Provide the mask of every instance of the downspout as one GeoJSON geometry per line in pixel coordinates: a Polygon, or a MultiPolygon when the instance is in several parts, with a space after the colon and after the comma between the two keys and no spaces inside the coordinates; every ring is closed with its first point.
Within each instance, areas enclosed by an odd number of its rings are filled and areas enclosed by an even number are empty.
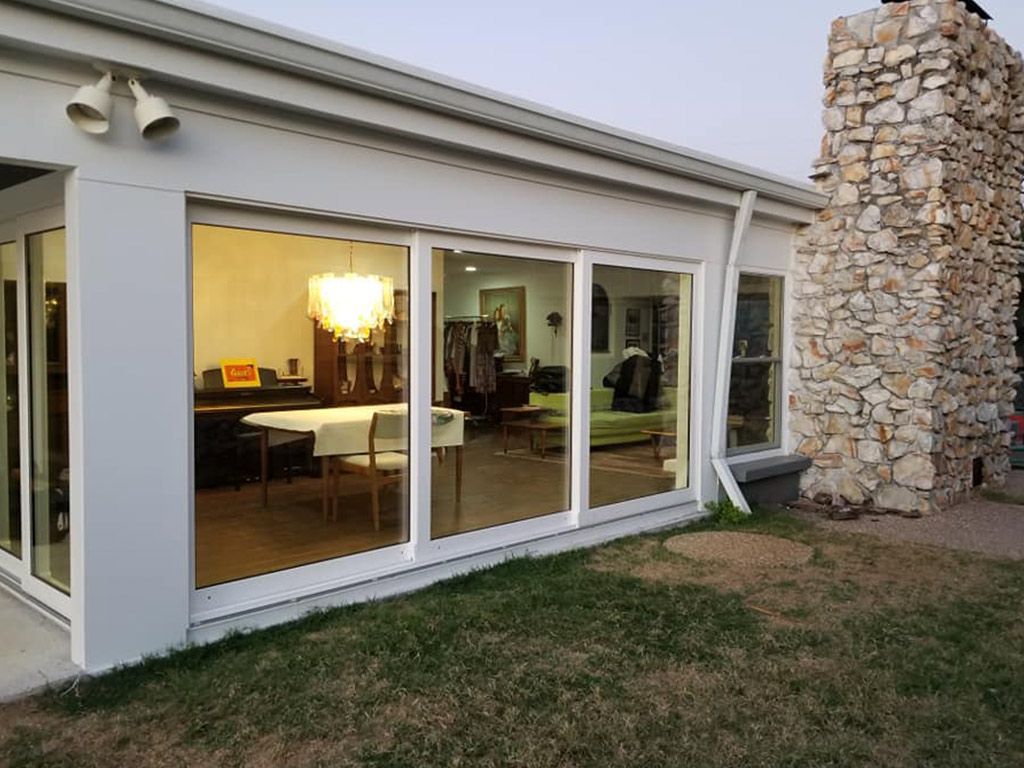
{"type": "Polygon", "coordinates": [[[725,274],[713,410],[713,429],[711,437],[711,463],[730,501],[749,515],[751,510],[737,483],[725,458],[727,439],[727,406],[730,383],[739,275],[737,261],[749,228],[757,195],[756,191],[748,190],[742,194],[740,205],[736,211],[730,249],[725,274]]]}

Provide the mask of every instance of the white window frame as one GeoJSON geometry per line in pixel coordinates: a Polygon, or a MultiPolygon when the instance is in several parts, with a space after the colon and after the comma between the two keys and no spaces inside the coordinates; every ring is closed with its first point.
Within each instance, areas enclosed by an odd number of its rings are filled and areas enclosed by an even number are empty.
{"type": "MultiPolygon", "coordinates": [[[[429,500],[431,495],[430,462],[420,468],[415,493],[428,500],[428,513],[418,520],[416,561],[425,565],[458,557],[485,552],[572,530],[578,526],[581,496],[577,493],[579,465],[575,435],[575,422],[570,421],[570,435],[569,506],[567,510],[509,523],[492,526],[433,539],[430,532],[429,500]]],[[[423,230],[418,234],[419,246],[414,262],[427,267],[416,284],[420,297],[418,305],[426,311],[419,317],[422,327],[430,327],[430,302],[432,255],[434,249],[457,250],[513,258],[530,259],[573,266],[572,297],[576,298],[579,288],[579,254],[577,250],[498,239],[423,230]]],[[[427,383],[425,389],[419,392],[417,402],[429,402],[432,367],[427,349],[427,360],[417,359],[418,379],[427,383]]],[[[573,301],[571,367],[575,371],[579,363],[579,331],[583,329],[573,301]]],[[[423,408],[420,416],[424,423],[417,432],[421,451],[430,451],[429,411],[423,408]]],[[[575,399],[570,388],[570,404],[575,399]]]]}
{"type": "MultiPolygon", "coordinates": [[[[189,586],[191,623],[197,624],[230,615],[309,597],[408,569],[414,560],[415,522],[422,514],[422,501],[410,487],[409,509],[410,539],[404,543],[293,567],[287,569],[202,588],[196,586],[196,570],[194,444],[194,389],[189,381],[189,444],[188,480],[190,489],[189,522],[189,586]]],[[[288,235],[310,236],[399,246],[408,249],[410,304],[414,313],[417,297],[413,295],[414,234],[406,228],[371,225],[337,215],[325,215],[193,202],[187,208],[189,308],[189,338],[194,340],[194,313],[192,305],[193,269],[192,226],[197,225],[228,227],[288,235]]],[[[410,465],[416,467],[422,462],[412,429],[414,408],[410,408],[410,465]]],[[[415,356],[420,342],[410,333],[410,355],[415,356]]],[[[188,349],[189,371],[194,370],[194,341],[188,349]]],[[[416,375],[411,366],[410,374],[415,380],[416,375]]],[[[416,391],[410,390],[410,403],[416,391]]]]}
{"type": "MultiPolygon", "coordinates": [[[[190,198],[187,210],[189,296],[193,280],[192,225],[207,225],[394,245],[408,248],[410,312],[409,367],[410,435],[409,542],[202,588],[195,587],[195,522],[194,417],[189,411],[189,624],[195,629],[292,603],[314,599],[345,588],[478,555],[486,555],[582,528],[691,505],[701,497],[701,421],[695,405],[702,402],[704,264],[694,259],[587,250],[562,245],[520,241],[512,238],[471,235],[400,224],[369,222],[357,216],[254,205],[244,202],[190,198]],[[430,409],[434,371],[429,333],[415,332],[431,326],[433,249],[459,250],[572,264],[571,449],[569,508],[561,512],[431,539],[431,486],[430,409]],[[594,264],[688,274],[692,276],[690,388],[689,487],[592,509],[588,507],[591,310],[591,284],[594,264]]],[[[194,339],[194,316],[190,297],[188,338],[194,339]]],[[[188,350],[189,371],[194,369],[194,343],[188,350]]],[[[194,407],[192,380],[187,381],[189,404],[194,407]]]]}
{"type": "Polygon", "coordinates": [[[701,497],[699,468],[702,462],[701,419],[695,408],[702,400],[701,370],[704,356],[703,301],[705,266],[697,260],[648,256],[606,251],[586,250],[582,255],[585,284],[577,297],[584,305],[579,309],[583,316],[590,317],[591,287],[595,265],[690,275],[692,281],[691,310],[689,438],[688,487],[591,508],[589,499],[590,383],[592,379],[589,322],[581,346],[586,352],[576,366],[579,380],[577,386],[579,407],[574,415],[575,434],[580,442],[580,457],[587,456],[586,471],[580,471],[579,486],[580,499],[585,499],[581,525],[594,525],[693,503],[701,497]]]}
{"type": "MultiPolygon", "coordinates": [[[[19,377],[19,462],[22,478],[20,491],[22,534],[22,553],[19,559],[0,549],[0,569],[29,597],[47,607],[66,620],[70,618],[72,611],[72,597],[32,573],[33,528],[32,468],[32,430],[28,301],[27,286],[28,267],[27,240],[30,236],[48,231],[68,228],[63,206],[54,206],[16,216],[0,225],[0,242],[15,242],[17,263],[17,297],[19,377]]],[[[71,591],[75,590],[75,539],[82,536],[82,521],[71,515],[70,571],[72,575],[71,591]]],[[[70,492],[76,495],[79,482],[72,474],[70,492]]],[[[70,310],[67,316],[69,325],[73,321],[70,310]]],[[[69,414],[69,430],[73,429],[69,414]]]]}
{"type": "MultiPolygon", "coordinates": [[[[785,456],[792,452],[790,438],[787,427],[789,420],[789,384],[787,377],[791,362],[792,329],[788,320],[790,316],[792,299],[791,293],[793,281],[787,269],[738,264],[736,289],[738,298],[739,278],[743,275],[752,275],[778,278],[782,280],[782,326],[779,339],[781,347],[778,388],[779,399],[776,430],[779,437],[776,442],[738,448],[726,448],[725,462],[730,465],[741,463],[757,458],[768,458],[785,456]]],[[[729,386],[731,390],[733,359],[729,348],[729,386]]],[[[728,404],[729,392],[725,393],[724,418],[728,418],[728,404]]],[[[736,324],[737,301],[732,323],[734,329],[736,324]]]]}

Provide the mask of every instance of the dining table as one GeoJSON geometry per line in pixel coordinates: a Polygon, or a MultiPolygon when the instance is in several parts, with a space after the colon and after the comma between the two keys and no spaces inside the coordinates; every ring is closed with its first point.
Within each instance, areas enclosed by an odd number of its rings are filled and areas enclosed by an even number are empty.
{"type": "MultiPolygon", "coordinates": [[[[262,504],[265,509],[269,503],[269,451],[273,446],[310,438],[313,443],[312,455],[322,461],[322,509],[326,519],[329,503],[333,505],[336,518],[337,496],[330,493],[331,461],[340,456],[370,453],[369,433],[374,413],[381,411],[409,413],[407,404],[387,404],[258,412],[245,415],[240,422],[260,429],[260,463],[262,504]]],[[[445,449],[452,448],[455,454],[456,500],[461,501],[465,415],[461,410],[436,406],[431,408],[431,450],[443,457],[445,449]]],[[[375,451],[408,451],[408,437],[392,439],[376,439],[375,451]]]]}

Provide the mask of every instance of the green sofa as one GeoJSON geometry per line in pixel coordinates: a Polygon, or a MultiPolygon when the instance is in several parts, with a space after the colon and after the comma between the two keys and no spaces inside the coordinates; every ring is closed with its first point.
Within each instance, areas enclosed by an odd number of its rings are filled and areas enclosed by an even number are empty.
{"type": "MultiPolygon", "coordinates": [[[[595,388],[591,390],[590,445],[597,446],[642,442],[651,440],[649,436],[642,434],[641,429],[674,431],[676,427],[676,389],[665,387],[663,391],[664,410],[641,413],[611,410],[614,390],[606,388],[595,388]]],[[[530,392],[530,404],[548,409],[548,413],[543,417],[545,421],[562,424],[568,421],[569,397],[567,393],[554,393],[550,394],[530,392]]],[[[558,445],[560,435],[551,435],[550,442],[558,445]]]]}

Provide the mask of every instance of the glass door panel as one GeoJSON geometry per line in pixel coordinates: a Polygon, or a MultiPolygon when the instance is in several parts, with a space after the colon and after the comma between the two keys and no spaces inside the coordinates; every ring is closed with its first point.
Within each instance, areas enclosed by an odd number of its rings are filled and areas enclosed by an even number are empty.
{"type": "Polygon", "coordinates": [[[594,339],[600,338],[604,344],[591,344],[591,386],[589,468],[590,507],[598,507],[689,487],[689,455],[692,276],[684,273],[596,264],[593,269],[592,295],[602,300],[594,306],[594,339]]]}
{"type": "Polygon", "coordinates": [[[433,249],[433,291],[438,309],[433,320],[434,347],[432,372],[435,403],[465,412],[465,445],[438,455],[431,472],[431,536],[432,540],[527,520],[570,510],[571,423],[572,264],[559,261],[449,249],[433,249]]]}
{"type": "Polygon", "coordinates": [[[67,291],[65,230],[61,228],[30,235],[26,238],[28,278],[31,426],[32,430],[31,451],[31,569],[34,576],[65,593],[70,593],[70,537],[67,337],[67,291]]]}
{"type": "Polygon", "coordinates": [[[408,439],[409,295],[409,250],[406,246],[347,239],[203,224],[192,225],[195,502],[195,585],[202,589],[404,544],[409,538],[408,439]],[[392,319],[378,321],[372,319],[376,297],[394,308],[392,319]]]}
{"type": "Polygon", "coordinates": [[[18,343],[17,270],[17,247],[15,242],[0,243],[0,276],[2,283],[0,294],[0,326],[3,336],[4,374],[0,379],[0,401],[3,405],[4,415],[0,420],[0,548],[20,559],[22,551],[20,488],[20,429],[18,387],[19,376],[18,343]]]}

